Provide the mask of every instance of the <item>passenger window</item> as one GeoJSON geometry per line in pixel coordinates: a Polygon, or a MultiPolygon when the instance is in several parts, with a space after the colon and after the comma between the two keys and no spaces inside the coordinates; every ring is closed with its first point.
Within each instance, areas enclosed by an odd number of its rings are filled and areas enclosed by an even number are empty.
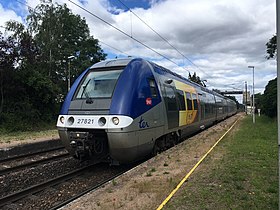
{"type": "Polygon", "coordinates": [[[186,110],[185,100],[184,93],[182,90],[177,90],[177,94],[179,101],[179,110],[186,110]]]}
{"type": "Polygon", "coordinates": [[[150,79],[149,82],[150,89],[151,93],[151,97],[153,98],[157,98],[158,96],[157,91],[156,84],[154,79],[150,79]]]}
{"type": "Polygon", "coordinates": [[[192,110],[193,108],[192,102],[191,95],[190,93],[186,92],[187,104],[187,108],[188,110],[192,110]]]}
{"type": "Polygon", "coordinates": [[[193,103],[194,107],[194,110],[198,110],[197,96],[196,94],[192,94],[193,103]]]}

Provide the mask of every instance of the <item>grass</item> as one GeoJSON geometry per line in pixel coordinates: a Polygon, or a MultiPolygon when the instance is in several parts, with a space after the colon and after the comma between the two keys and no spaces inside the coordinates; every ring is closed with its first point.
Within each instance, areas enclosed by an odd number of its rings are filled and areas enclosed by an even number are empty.
{"type": "Polygon", "coordinates": [[[278,186],[278,154],[277,131],[277,121],[263,116],[256,118],[256,123],[254,126],[250,117],[246,117],[239,125],[239,130],[231,133],[222,140],[218,145],[210,154],[190,179],[167,205],[164,209],[278,209],[278,201],[279,197],[278,186]]]}
{"type": "Polygon", "coordinates": [[[156,172],[156,169],[154,168],[150,169],[146,174],[147,178],[148,177],[152,176],[152,173],[156,172]]]}
{"type": "Polygon", "coordinates": [[[113,186],[116,186],[117,184],[117,182],[114,178],[112,181],[113,186]]]}
{"type": "Polygon", "coordinates": [[[17,132],[6,133],[8,132],[0,132],[0,143],[10,143],[16,141],[21,141],[33,139],[42,138],[54,138],[58,137],[58,133],[56,129],[53,128],[49,130],[35,131],[17,132]]]}

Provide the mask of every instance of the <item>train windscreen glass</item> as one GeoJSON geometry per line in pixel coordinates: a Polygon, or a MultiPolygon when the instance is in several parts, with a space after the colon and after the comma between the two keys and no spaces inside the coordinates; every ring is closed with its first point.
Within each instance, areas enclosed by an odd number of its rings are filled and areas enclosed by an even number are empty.
{"type": "Polygon", "coordinates": [[[100,98],[111,98],[117,81],[122,70],[113,70],[111,71],[93,71],[89,73],[83,81],[82,85],[80,85],[76,99],[100,98]]]}

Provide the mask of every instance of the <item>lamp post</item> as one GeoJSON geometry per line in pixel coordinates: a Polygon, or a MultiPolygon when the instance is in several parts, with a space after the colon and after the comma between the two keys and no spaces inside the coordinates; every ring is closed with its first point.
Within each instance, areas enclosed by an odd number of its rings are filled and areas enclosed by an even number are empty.
{"type": "Polygon", "coordinates": [[[245,113],[247,116],[247,81],[245,81],[245,113]]]}
{"type": "Polygon", "coordinates": [[[70,89],[70,83],[71,83],[70,79],[71,75],[70,68],[70,64],[71,60],[76,56],[71,55],[73,56],[69,56],[68,59],[68,92],[70,89]]]}
{"type": "Polygon", "coordinates": [[[254,66],[248,66],[248,68],[252,68],[253,72],[253,114],[252,112],[253,116],[253,123],[255,123],[255,105],[254,90],[254,66]]]}

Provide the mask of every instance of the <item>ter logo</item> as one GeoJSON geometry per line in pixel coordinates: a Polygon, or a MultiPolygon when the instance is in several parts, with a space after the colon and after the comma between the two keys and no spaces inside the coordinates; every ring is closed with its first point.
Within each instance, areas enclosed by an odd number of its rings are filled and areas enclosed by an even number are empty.
{"type": "Polygon", "coordinates": [[[141,115],[141,118],[139,122],[139,128],[143,129],[144,128],[148,128],[149,127],[148,122],[144,121],[144,120],[141,115]]]}

